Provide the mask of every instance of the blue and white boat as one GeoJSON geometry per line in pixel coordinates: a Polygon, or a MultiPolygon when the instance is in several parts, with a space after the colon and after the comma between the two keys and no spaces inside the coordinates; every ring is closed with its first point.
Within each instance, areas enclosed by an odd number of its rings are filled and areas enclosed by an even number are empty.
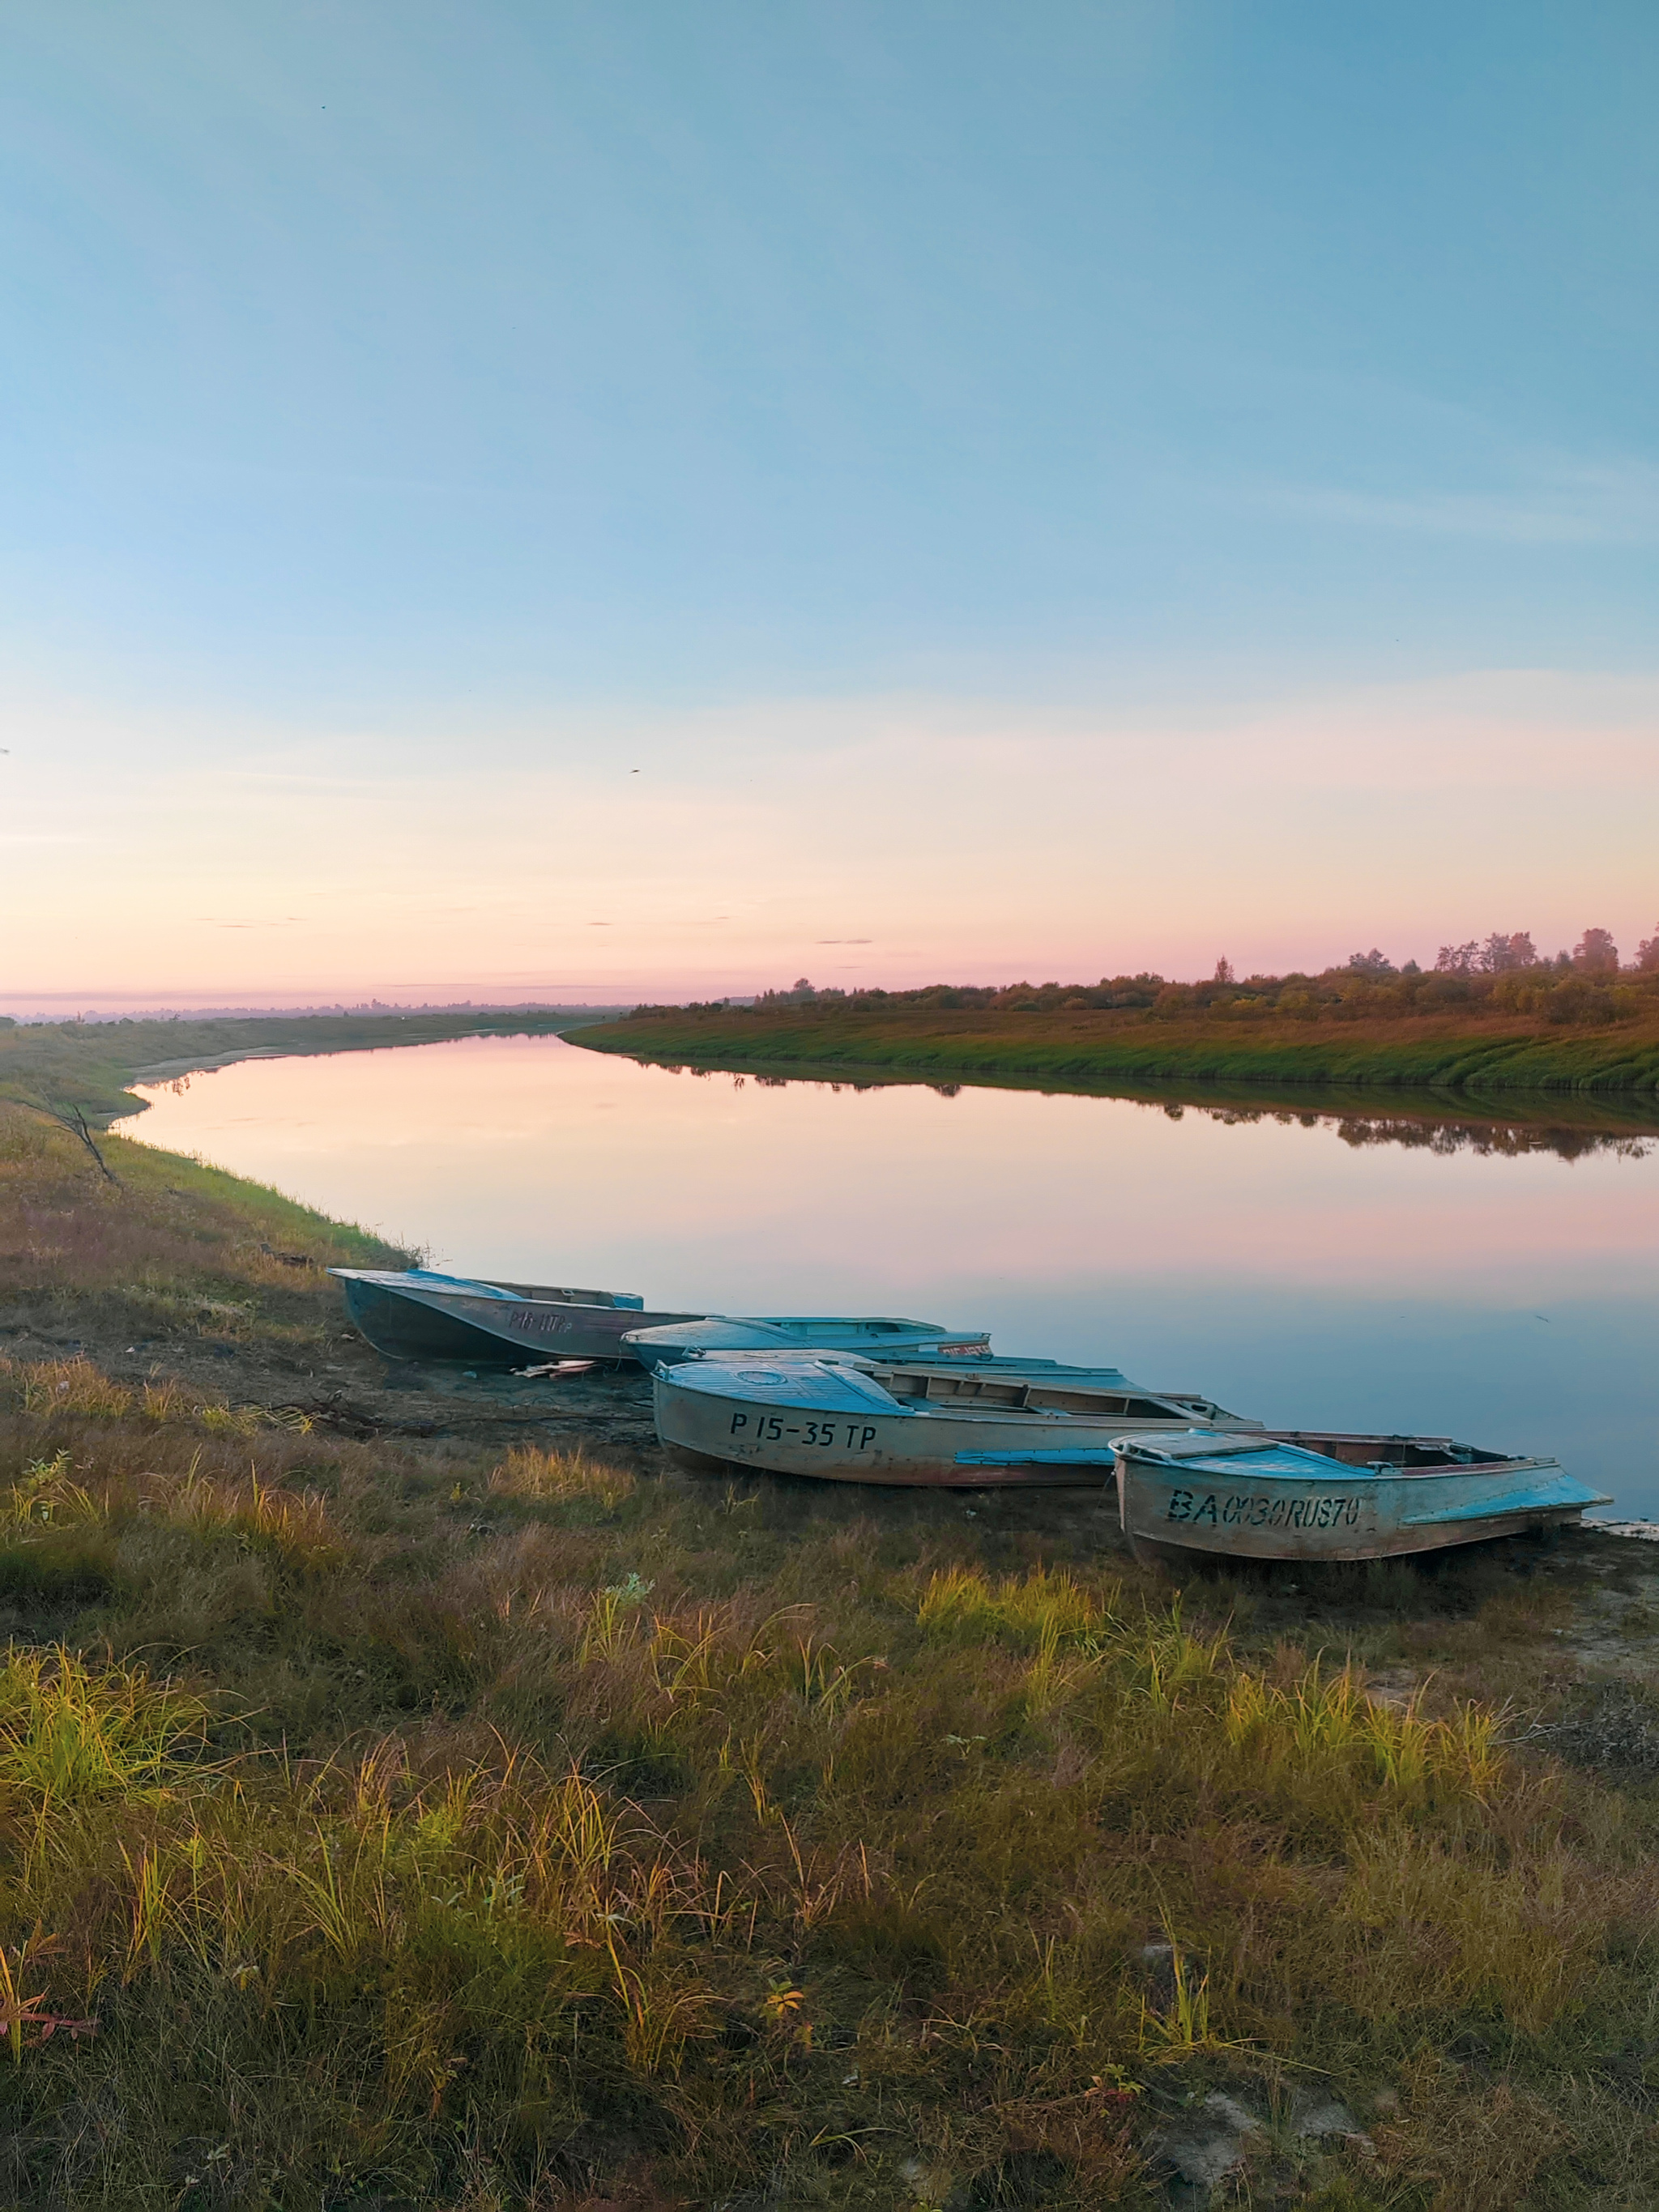
{"type": "Polygon", "coordinates": [[[1121,1524],[1136,1557],[1192,1565],[1194,1554],[1294,1560],[1361,1560],[1416,1553],[1575,1523],[1587,1509],[1612,1503],[1549,1459],[1509,1455],[1442,1437],[1271,1431],[1250,1437],[1203,1427],[1179,1435],[1123,1434],[1113,1441],[1121,1524]]]}
{"type": "Polygon", "coordinates": [[[370,1343],[389,1358],[400,1360],[457,1360],[472,1366],[519,1367],[529,1354],[544,1361],[573,1359],[632,1361],[624,1337],[637,1328],[696,1320],[698,1316],[645,1310],[643,1298],[633,1294],[463,1278],[421,1268],[396,1271],[336,1268],[328,1271],[343,1282],[349,1318],[370,1343]]]}
{"type": "Polygon", "coordinates": [[[834,1353],[708,1357],[658,1369],[653,1378],[658,1435],[672,1459],[695,1468],[751,1468],[775,1474],[888,1486],[968,1488],[1015,1486],[1104,1486],[1115,1467],[1111,1439],[1131,1429],[1180,1432],[1199,1419],[1215,1428],[1257,1427],[1205,1399],[1141,1389],[1115,1369],[1075,1368],[1048,1361],[931,1358],[892,1360],[834,1353]]]}
{"type": "Polygon", "coordinates": [[[923,1352],[950,1356],[983,1352],[988,1346],[988,1331],[955,1331],[935,1323],[878,1316],[737,1316],[713,1315],[676,1323],[631,1328],[623,1340],[630,1353],[651,1371],[692,1358],[725,1352],[853,1352],[883,1358],[923,1352]]]}

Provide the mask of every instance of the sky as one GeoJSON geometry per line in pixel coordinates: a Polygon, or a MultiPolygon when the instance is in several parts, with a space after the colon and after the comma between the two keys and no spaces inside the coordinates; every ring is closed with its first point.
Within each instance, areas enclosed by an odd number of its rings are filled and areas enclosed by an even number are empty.
{"type": "Polygon", "coordinates": [[[358,999],[705,997],[793,981],[891,984],[1320,966],[1376,944],[1398,960],[1501,927],[1554,950],[1597,923],[1626,951],[1659,927],[1659,16],[1649,4],[1086,4],[501,3],[0,0],[0,1006],[25,1009],[358,999]]]}

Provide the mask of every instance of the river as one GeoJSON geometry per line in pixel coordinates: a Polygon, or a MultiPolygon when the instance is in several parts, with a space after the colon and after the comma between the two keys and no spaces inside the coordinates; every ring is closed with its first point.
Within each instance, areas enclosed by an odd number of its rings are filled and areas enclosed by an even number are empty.
{"type": "Polygon", "coordinates": [[[121,1133],[203,1158],[428,1250],[432,1264],[467,1273],[636,1291],[653,1306],[735,1312],[877,1312],[991,1329],[996,1349],[1120,1365],[1145,1384],[1201,1391],[1275,1425],[1453,1434],[1498,1449],[1550,1453],[1616,1496],[1620,1516],[1659,1515],[1659,1139],[1538,1140],[1472,1129],[1275,1109],[1257,1114],[1015,1090],[771,1081],[653,1068],[549,1037],[472,1039],[395,1050],[252,1060],[145,1090],[150,1105],[121,1133]]]}

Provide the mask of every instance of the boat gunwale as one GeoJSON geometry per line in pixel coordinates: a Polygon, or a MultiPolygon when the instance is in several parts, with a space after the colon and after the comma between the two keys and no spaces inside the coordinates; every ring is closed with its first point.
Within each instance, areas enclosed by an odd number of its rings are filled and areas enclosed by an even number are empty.
{"type": "MultiPolygon", "coordinates": [[[[629,1314],[643,1314],[647,1309],[634,1303],[635,1294],[570,1286],[520,1285],[481,1278],[457,1279],[453,1288],[440,1283],[410,1283],[404,1271],[353,1269],[336,1267],[325,1271],[341,1280],[362,1282],[387,1294],[424,1304],[441,1299],[475,1305],[578,1305],[629,1314]],[[466,1283],[485,1285],[483,1288],[466,1287],[466,1283]]],[[[705,1316],[671,1316],[665,1326],[705,1316]]]]}
{"type": "MultiPolygon", "coordinates": [[[[1404,1469],[1367,1465],[1350,1468],[1334,1462],[1329,1476],[1316,1470],[1250,1469],[1249,1480],[1253,1483],[1292,1482],[1305,1486],[1315,1482],[1412,1482],[1425,1480],[1454,1480],[1474,1477],[1512,1476],[1553,1470],[1569,1473],[1558,1459],[1548,1458],[1518,1461],[1483,1462],[1437,1468],[1404,1469]]],[[[1154,1435],[1144,1433],[1125,1437],[1121,1441],[1123,1457],[1136,1455],[1139,1468],[1158,1467],[1175,1475],[1182,1464],[1136,1450],[1155,1442],[1154,1435]]],[[[1205,1463],[1200,1458],[1185,1462],[1188,1468],[1202,1468],[1205,1463]]],[[[1115,1454],[1121,1447],[1115,1439],[1112,1448],[1115,1454]]]]}
{"type": "MultiPolygon", "coordinates": [[[[699,1321],[711,1324],[791,1330],[804,1328],[838,1328],[880,1329],[910,1337],[939,1339],[947,1342],[988,1342],[988,1330],[955,1330],[939,1324],[888,1316],[765,1316],[711,1313],[699,1316],[699,1321]]],[[[795,1347],[810,1355],[811,1346],[795,1347]]]]}
{"type": "MultiPolygon", "coordinates": [[[[1121,1408],[1091,1412],[1026,1404],[1020,1406],[951,1400],[912,1402],[894,1396],[873,1373],[866,1377],[891,1399],[891,1404],[872,1407],[878,1418],[898,1418],[943,1424],[955,1420],[982,1425],[1012,1422],[1040,1430],[1052,1424],[1084,1425],[1107,1432],[1115,1424],[1138,1418],[1121,1408]]],[[[673,1366],[655,1370],[655,1380],[666,1389],[680,1389],[695,1400],[750,1408],[787,1404],[792,1411],[829,1413],[841,1409],[813,1406],[804,1400],[786,1401],[678,1382],[673,1366]]],[[[1168,1419],[1159,1415],[1147,1416],[1152,1433],[1182,1433],[1190,1425],[1189,1410],[1171,1407],[1168,1419]]],[[[1143,1396],[1150,1402],[1157,1402],[1157,1394],[1114,1391],[1109,1395],[1143,1396]]],[[[1253,1437],[1261,1432],[1240,1415],[1245,1433],[1253,1437]]],[[[681,1363],[696,1371],[703,1363],[681,1363]]],[[[1111,1449],[1109,1435],[1101,1449],[1111,1449]]]]}
{"type": "MultiPolygon", "coordinates": [[[[1239,1462],[1251,1454],[1283,1444],[1304,1452],[1316,1465],[1296,1468],[1255,1467],[1248,1470],[1251,1481],[1272,1482],[1440,1480],[1521,1475],[1552,1470],[1570,1473],[1554,1455],[1500,1455],[1430,1467],[1408,1468],[1382,1462],[1342,1462],[1310,1449],[1299,1438],[1316,1432],[1225,1432],[1213,1451],[1172,1455],[1158,1452],[1155,1435],[1141,1431],[1113,1441],[1113,1450],[1145,1468],[1164,1469],[1173,1477],[1204,1469],[1207,1461],[1239,1462]]],[[[1420,1447],[1441,1445],[1455,1448],[1455,1438],[1322,1432],[1333,1443],[1406,1443],[1420,1447]]],[[[1224,1474],[1211,1469],[1212,1479],[1229,1480],[1236,1470],[1229,1468],[1224,1474]]]]}

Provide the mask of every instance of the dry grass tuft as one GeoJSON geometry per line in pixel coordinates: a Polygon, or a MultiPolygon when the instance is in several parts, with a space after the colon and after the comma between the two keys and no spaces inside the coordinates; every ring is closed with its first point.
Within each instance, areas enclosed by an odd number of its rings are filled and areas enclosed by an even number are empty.
{"type": "Polygon", "coordinates": [[[514,1447],[490,1473],[487,1485],[491,1494],[499,1497],[556,1503],[588,1502],[611,1510],[633,1494],[636,1479],[625,1470],[590,1461],[583,1452],[557,1454],[527,1444],[514,1447]]]}
{"type": "Polygon", "coordinates": [[[64,1361],[19,1364],[0,1357],[0,1389],[4,1401],[27,1413],[37,1415],[57,1413],[114,1419],[131,1413],[136,1395],[131,1389],[108,1378],[88,1359],[79,1357],[64,1361]]]}
{"type": "Polygon", "coordinates": [[[13,1542],[79,1526],[100,1526],[115,1531],[135,1520],[155,1520],[200,1534],[232,1535],[250,1546],[269,1548],[294,1564],[320,1567],[343,1557],[343,1540],[330,1518],[325,1500],[315,1492],[297,1492],[262,1481],[256,1467],[238,1480],[203,1473],[198,1453],[182,1474],[144,1472],[76,1480],[75,1463],[66,1449],[33,1463],[10,1493],[0,1500],[0,1528],[13,1542]]]}
{"type": "Polygon", "coordinates": [[[1471,2081],[1468,2070],[1436,2054],[1421,2053],[1406,2069],[1407,2105],[1402,2118],[1376,2130],[1383,2173],[1433,2212],[1512,2212],[1532,2201],[1532,2187],[1559,2154],[1572,2147],[1572,2130],[1540,2098],[1511,2081],[1471,2081]]]}
{"type": "Polygon", "coordinates": [[[959,1565],[932,1576],[917,1609],[922,1626],[939,1632],[994,1638],[1025,1648],[1042,1644],[1044,1638],[1074,1638],[1088,1634],[1109,1617],[1115,1589],[1102,1598],[1080,1589],[1067,1572],[1039,1567],[1024,1577],[1005,1577],[993,1583],[978,1569],[959,1565]]]}
{"type": "Polygon", "coordinates": [[[250,1404],[234,1406],[190,1389],[175,1377],[163,1376],[133,1386],[111,1378],[84,1356],[60,1361],[16,1363],[0,1354],[0,1409],[9,1407],[30,1415],[118,1422],[134,1416],[154,1425],[189,1422],[213,1434],[249,1437],[264,1427],[280,1427],[302,1435],[311,1431],[311,1419],[294,1410],[250,1404]]]}

